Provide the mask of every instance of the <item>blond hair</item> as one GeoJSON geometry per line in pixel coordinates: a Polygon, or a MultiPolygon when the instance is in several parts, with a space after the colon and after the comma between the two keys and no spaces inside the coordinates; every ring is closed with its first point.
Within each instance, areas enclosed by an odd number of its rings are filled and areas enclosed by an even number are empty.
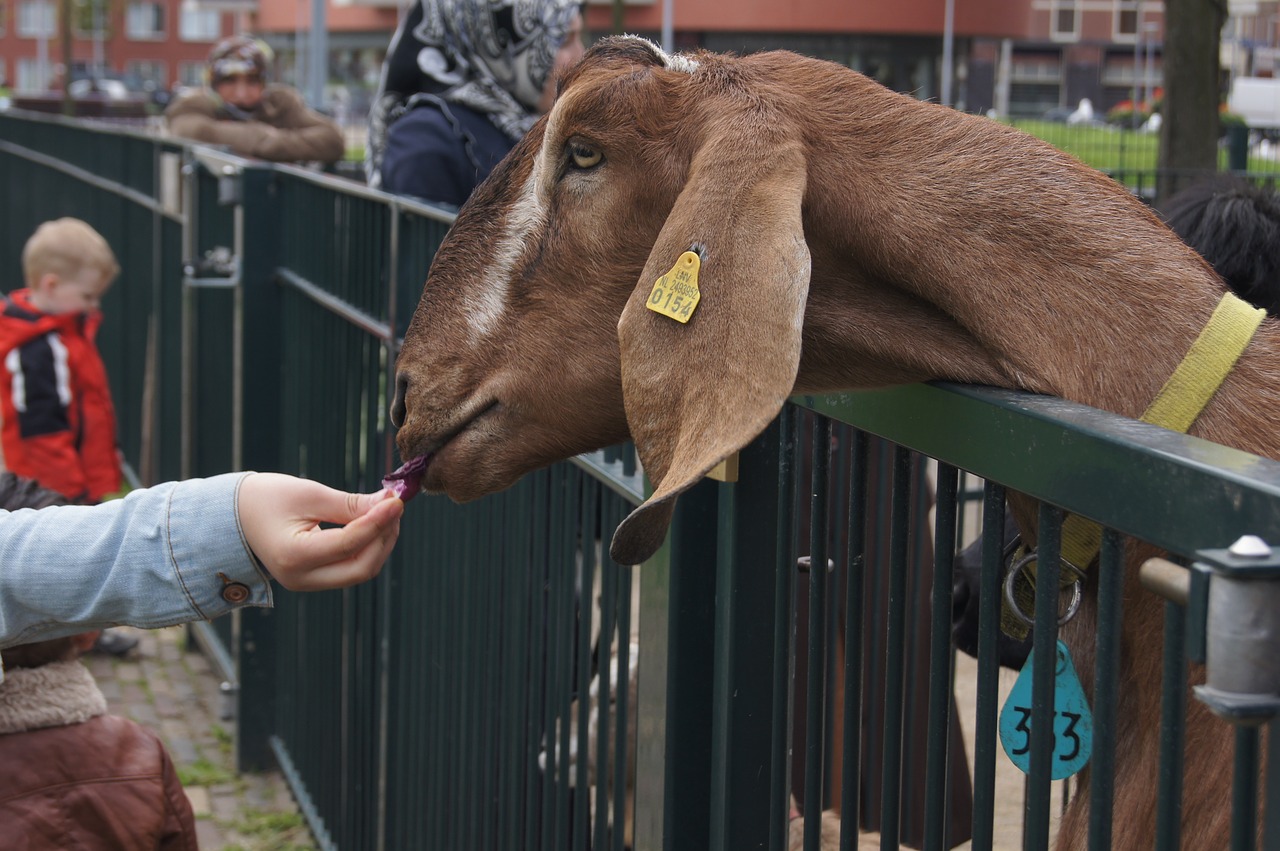
{"type": "Polygon", "coordinates": [[[63,277],[73,276],[84,269],[91,268],[100,271],[109,283],[119,274],[120,268],[114,253],[104,238],[91,226],[79,219],[66,217],[42,223],[25,244],[22,255],[24,279],[28,287],[34,287],[42,275],[50,273],[63,277]]]}

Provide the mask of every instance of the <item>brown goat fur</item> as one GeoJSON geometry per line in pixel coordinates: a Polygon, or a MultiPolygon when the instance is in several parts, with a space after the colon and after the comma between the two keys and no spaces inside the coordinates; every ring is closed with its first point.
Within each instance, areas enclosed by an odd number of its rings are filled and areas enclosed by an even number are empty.
{"type": "MultiPolygon", "coordinates": [[[[556,104],[466,204],[437,255],[401,353],[394,411],[402,457],[432,455],[424,485],[463,501],[506,487],[530,469],[632,437],[656,492],[619,527],[611,552],[620,563],[639,563],[661,544],[676,496],[766,427],[790,395],[939,379],[996,385],[1050,394],[1133,417],[1140,415],[1195,339],[1225,290],[1212,269],[1118,184],[1050,146],[1000,124],[899,95],[844,67],[781,52],[737,58],[704,53],[672,58],[638,38],[604,40],[564,76],[556,104]],[[702,251],[701,302],[686,326],[644,308],[653,283],[694,245],[702,251]]],[[[1147,847],[1153,835],[1161,604],[1133,581],[1126,590],[1115,808],[1116,848],[1147,847]]],[[[1280,334],[1268,319],[1191,432],[1269,458],[1279,458],[1280,334]]],[[[1231,731],[1192,702],[1186,762],[1196,774],[1184,807],[1184,847],[1225,847],[1231,731]]],[[[1090,613],[1070,625],[1079,671],[1093,672],[1090,613]]],[[[1086,799],[1078,798],[1062,824],[1063,847],[1083,847],[1086,799]]]]}

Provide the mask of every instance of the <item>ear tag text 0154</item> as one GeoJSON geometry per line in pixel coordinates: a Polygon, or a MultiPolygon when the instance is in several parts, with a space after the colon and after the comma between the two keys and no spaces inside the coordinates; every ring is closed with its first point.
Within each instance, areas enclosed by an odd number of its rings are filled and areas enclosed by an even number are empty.
{"type": "MultiPolygon", "coordinates": [[[[1080,771],[1090,759],[1092,746],[1092,714],[1065,643],[1058,640],[1054,686],[1053,739],[1050,771],[1052,780],[1062,780],[1080,771]]],[[[1006,701],[999,718],[999,735],[1003,748],[1011,761],[1024,773],[1030,773],[1031,748],[1033,663],[1028,657],[1006,701]]]]}
{"type": "Polygon", "coordinates": [[[678,259],[670,271],[659,278],[655,283],[646,304],[650,310],[682,323],[688,323],[700,300],[700,292],[698,286],[698,274],[700,267],[700,257],[695,251],[686,251],[678,259]]]}

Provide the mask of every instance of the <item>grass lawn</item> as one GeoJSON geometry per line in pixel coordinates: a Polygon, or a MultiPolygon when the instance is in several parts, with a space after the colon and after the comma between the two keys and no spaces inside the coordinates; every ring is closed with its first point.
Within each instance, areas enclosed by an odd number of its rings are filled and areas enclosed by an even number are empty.
{"type": "MultiPolygon", "coordinates": [[[[1071,154],[1091,166],[1107,173],[1142,172],[1154,172],[1157,162],[1159,141],[1158,134],[1111,127],[1081,126],[1035,120],[1012,120],[1010,124],[1071,154]]],[[[1247,171],[1253,173],[1280,173],[1280,161],[1262,158],[1250,155],[1247,171]]],[[[1224,147],[1219,154],[1219,167],[1225,169],[1227,165],[1227,154],[1224,147]]]]}

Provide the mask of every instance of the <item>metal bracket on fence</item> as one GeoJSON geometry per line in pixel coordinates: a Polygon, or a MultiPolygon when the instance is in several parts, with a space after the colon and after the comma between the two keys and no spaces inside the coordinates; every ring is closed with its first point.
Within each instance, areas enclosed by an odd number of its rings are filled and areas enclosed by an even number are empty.
{"type": "Polygon", "coordinates": [[[242,162],[228,154],[223,154],[211,149],[196,147],[191,149],[192,159],[218,178],[218,203],[224,207],[243,203],[243,173],[242,162]]]}
{"type": "MultiPolygon", "coordinates": [[[[811,571],[812,559],[811,555],[804,555],[797,558],[797,568],[799,572],[808,573],[811,571]]],[[[835,567],[835,560],[827,558],[827,574],[834,573],[835,567]]]]}
{"type": "Polygon", "coordinates": [[[240,259],[226,246],[218,246],[205,252],[199,259],[185,261],[183,268],[185,285],[195,287],[207,287],[224,288],[237,286],[240,281],[240,259]]]}
{"type": "Polygon", "coordinates": [[[1229,548],[1198,551],[1193,571],[1202,570],[1209,574],[1205,628],[1207,678],[1205,685],[1195,687],[1196,696],[1218,715],[1237,724],[1258,724],[1280,715],[1280,553],[1255,536],[1244,536],[1229,548]]]}

